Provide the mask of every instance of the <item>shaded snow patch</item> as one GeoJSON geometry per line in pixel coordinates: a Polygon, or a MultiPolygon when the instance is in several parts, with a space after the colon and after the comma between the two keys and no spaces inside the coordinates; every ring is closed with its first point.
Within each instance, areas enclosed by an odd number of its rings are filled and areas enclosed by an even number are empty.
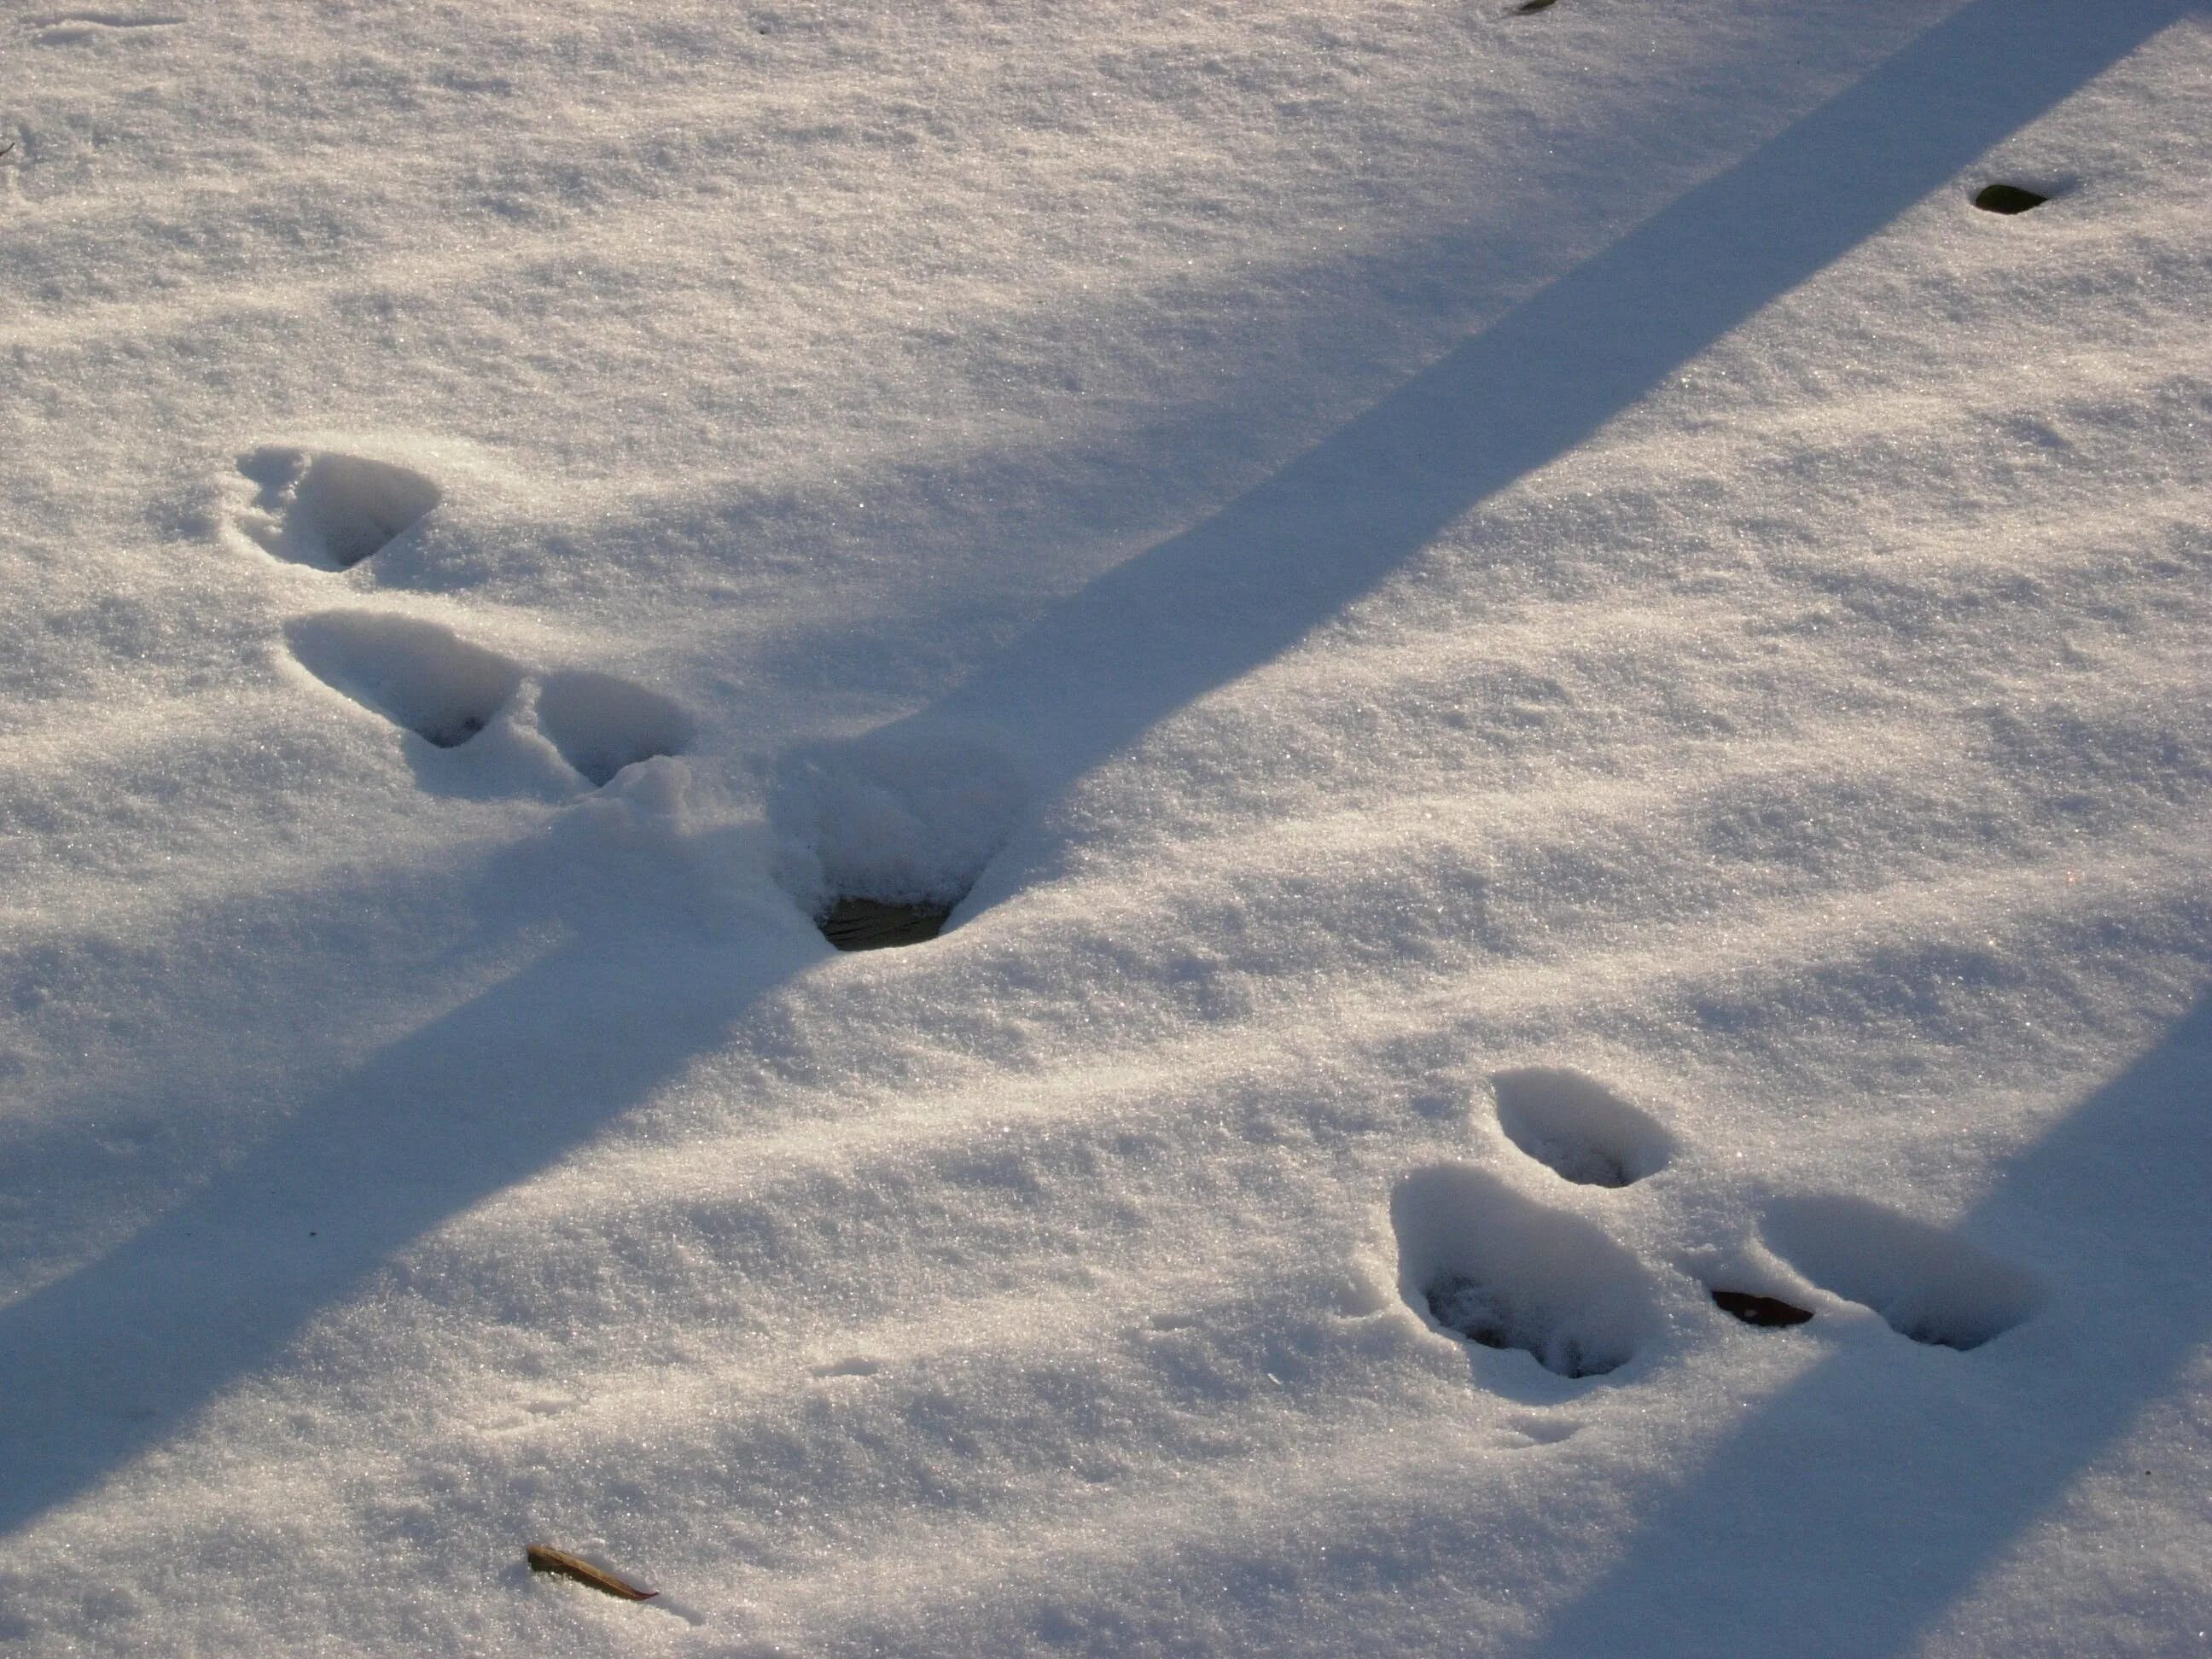
{"type": "Polygon", "coordinates": [[[33,40],[41,46],[75,44],[130,34],[133,32],[172,27],[186,22],[185,16],[166,14],[130,14],[109,11],[90,11],[34,16],[26,21],[34,31],[33,40]]]}

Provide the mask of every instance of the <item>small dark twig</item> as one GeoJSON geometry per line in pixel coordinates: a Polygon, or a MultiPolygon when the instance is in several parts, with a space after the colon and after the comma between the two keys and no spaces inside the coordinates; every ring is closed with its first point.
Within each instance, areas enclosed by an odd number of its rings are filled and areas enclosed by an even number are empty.
{"type": "Polygon", "coordinates": [[[623,1600],[641,1601],[653,1599],[659,1592],[642,1589],[610,1571],[568,1553],[540,1543],[527,1545],[525,1556],[532,1572],[558,1574],[623,1600]]]}

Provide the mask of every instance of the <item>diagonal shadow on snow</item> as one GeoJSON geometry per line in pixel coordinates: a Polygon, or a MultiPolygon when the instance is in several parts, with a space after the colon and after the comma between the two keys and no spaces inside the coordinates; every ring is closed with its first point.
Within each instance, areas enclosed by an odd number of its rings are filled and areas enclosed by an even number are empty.
{"type": "MultiPolygon", "coordinates": [[[[796,917],[781,934],[762,924],[716,933],[687,902],[684,875],[653,856],[565,849],[558,836],[507,851],[478,881],[471,902],[514,931],[558,929],[562,940],[521,970],[393,1042],[302,1104],[284,1126],[125,1243],[0,1311],[0,1528],[16,1528],[173,1433],[223,1387],[271,1362],[305,1324],[429,1230],[568,1155],[721,1040],[749,1005],[819,958],[822,949],[796,917]]],[[[345,986],[316,988],[342,1000],[345,986]]]]}
{"type": "Polygon", "coordinates": [[[1893,1654],[1905,1651],[2168,1386],[2212,1333],[2212,1290],[2202,1272],[2212,1240],[2201,1217],[2212,1168],[2212,995],[2205,995],[2152,1051],[2089,1097],[2010,1167],[1988,1198],[1959,1224],[1963,1236],[2038,1237],[2066,1255],[2027,1261],[2057,1287],[2052,1304],[2026,1325],[1971,1354],[1900,1343],[1838,1349],[1752,1413],[1683,1486],[1642,1516],[1624,1559],[1573,1601],[1528,1652],[1566,1659],[1597,1655],[1893,1654]]]}
{"type": "Polygon", "coordinates": [[[1017,745],[1024,731],[1053,733],[1053,752],[1025,754],[1047,790],[1087,772],[1177,709],[1270,659],[1384,579],[1469,507],[1577,445],[1715,341],[1837,259],[2179,15],[2179,0],[2084,7],[2072,0],[1976,0],[1720,175],[1687,192],[1602,252],[1562,276],[1211,518],[1128,560],[1066,600],[940,702],[899,725],[997,721],[1017,745]]]}
{"type": "MultiPolygon", "coordinates": [[[[1039,781],[1056,787],[1097,765],[1176,709],[1272,657],[1384,577],[1470,505],[1569,449],[1723,333],[1819,270],[2175,16],[2174,3],[2081,5],[2075,0],[1975,0],[1850,88],[1549,287],[1212,519],[1131,560],[1063,604],[915,723],[982,721],[1009,714],[1066,738],[1052,754],[1028,753],[1039,781]]],[[[747,1006],[818,955],[756,936],[682,952],[648,931],[603,926],[389,1048],[301,1109],[288,1127],[130,1240],[0,1311],[0,1532],[17,1528],[149,1448],[228,1383],[271,1361],[307,1322],[425,1231],[574,1151],[717,1041],[747,1006]],[[313,1259],[296,1248],[310,1212],[331,1243],[313,1259]],[[143,1395],[144,1411],[117,1413],[118,1392],[143,1395]]]]}

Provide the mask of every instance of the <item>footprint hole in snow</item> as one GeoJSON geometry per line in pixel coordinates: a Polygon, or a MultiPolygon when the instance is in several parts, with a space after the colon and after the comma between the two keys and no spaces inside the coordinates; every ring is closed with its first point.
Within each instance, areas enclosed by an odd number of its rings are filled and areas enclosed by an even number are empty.
{"type": "Polygon", "coordinates": [[[1978,209],[1997,215],[2014,216],[2028,211],[2051,200],[2050,195],[2008,183],[1994,182],[1985,185],[1972,197],[1972,204],[1978,209]]]}
{"type": "Polygon", "coordinates": [[[1711,1288],[1711,1297],[1717,1307],[1741,1322],[1761,1328],[1784,1328],[1808,1322],[1814,1316],[1813,1311],[1765,1293],[1728,1288],[1711,1288]]]}
{"type": "Polygon", "coordinates": [[[1567,1068],[1529,1067],[1501,1072],[1492,1078],[1499,1127],[1518,1149],[1569,1182],[1606,1188],[1624,1188],[1664,1168],[1674,1152],[1674,1138],[1661,1123],[1591,1078],[1567,1068]]]}
{"type": "Polygon", "coordinates": [[[596,787],[605,787],[628,765],[681,752],[695,736],[695,722],[686,711],[668,697],[610,675],[591,671],[568,671],[547,676],[539,687],[537,708],[538,727],[571,767],[596,787]]]}
{"type": "Polygon", "coordinates": [[[2041,1303],[2043,1290],[2034,1276],[1944,1231],[1863,1199],[1843,1195],[1809,1195],[1774,1200],[1765,1212],[1761,1232],[1768,1246],[1814,1284],[1843,1298],[1872,1308],[1897,1332],[1917,1342],[1965,1351],[1978,1347],[2028,1317],[2041,1303]]]}
{"type": "Polygon", "coordinates": [[[492,652],[469,643],[443,626],[411,618],[358,611],[337,611],[296,619],[286,628],[290,649],[301,665],[325,684],[439,748],[458,748],[488,726],[519,689],[522,677],[519,665],[492,652]]]}
{"type": "Polygon", "coordinates": [[[964,738],[871,735],[848,742],[812,745],[786,757],[773,783],[769,817],[778,842],[778,874],[787,890],[838,949],[854,951],[913,944],[934,937],[1006,839],[1028,800],[1028,788],[1012,759],[990,746],[964,738]]]}
{"type": "Polygon", "coordinates": [[[837,898],[817,922],[826,940],[838,949],[848,951],[893,947],[925,942],[938,936],[954,908],[952,903],[890,903],[860,896],[847,896],[837,898]]]}
{"type": "Polygon", "coordinates": [[[1483,1347],[1525,1351],[1547,1370],[1571,1379],[1604,1375],[1627,1363],[1659,1324],[1651,1277],[1628,1251],[1587,1221],[1549,1209],[1520,1194],[1496,1176],[1470,1166],[1448,1164],[1419,1170],[1401,1179],[1392,1195],[1392,1218],[1400,1251],[1400,1291],[1408,1304],[1436,1325],[1483,1347]]]}
{"type": "Polygon", "coordinates": [[[1501,1426],[1517,1437],[1521,1445],[1547,1445],[1561,1443],[1578,1432],[1583,1425],[1577,1419],[1534,1413],[1522,1413],[1504,1419],[1501,1426]]]}
{"type": "Polygon", "coordinates": [[[391,464],[346,454],[269,447],[240,458],[239,471],[261,489],[254,504],[267,517],[246,528],[260,544],[273,555],[325,569],[343,571],[364,562],[410,529],[440,503],[441,493],[435,483],[420,473],[391,464]]]}

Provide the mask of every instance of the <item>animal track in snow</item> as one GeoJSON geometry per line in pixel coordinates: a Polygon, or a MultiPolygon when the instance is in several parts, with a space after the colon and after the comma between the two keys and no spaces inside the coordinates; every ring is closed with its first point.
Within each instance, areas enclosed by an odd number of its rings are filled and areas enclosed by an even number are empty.
{"type": "Polygon", "coordinates": [[[301,665],[332,688],[441,749],[457,748],[487,726],[521,687],[524,673],[515,662],[468,642],[441,625],[406,617],[356,611],[338,611],[295,619],[286,629],[292,652],[301,665]]]}
{"type": "Polygon", "coordinates": [[[1973,207],[1999,215],[2012,216],[2028,211],[2049,201],[2049,195],[2007,183],[1993,183],[1983,187],[1972,199],[1973,207]]]}
{"type": "Polygon", "coordinates": [[[1759,1328],[1788,1328],[1809,1322],[1814,1316],[1813,1311],[1766,1294],[1732,1289],[1715,1288],[1710,1292],[1716,1305],[1741,1322],[1759,1328]]]}
{"type": "Polygon", "coordinates": [[[1400,1250],[1400,1288],[1407,1302],[1436,1324],[1485,1347],[1526,1351],[1547,1370],[1574,1379],[1602,1375],[1625,1365],[1658,1324],[1654,1281],[1632,1255],[1592,1224],[1527,1200],[1494,1175],[1468,1165],[1439,1164],[1401,1178],[1392,1195],[1391,1214],[1400,1250]]]}
{"type": "MultiPolygon", "coordinates": [[[[1498,1176],[1467,1164],[1438,1164],[1405,1175],[1392,1191],[1389,1210],[1399,1249],[1399,1293],[1431,1325],[1484,1347],[1523,1350],[1559,1375],[1580,1379],[1619,1369],[1659,1329],[1662,1278],[1594,1224],[1527,1198],[1498,1176]]],[[[2036,1276],[1943,1231],[1858,1197],[1830,1194],[1778,1198],[1765,1206],[1759,1229],[1766,1248],[1796,1274],[1740,1261],[1697,1285],[1716,1310],[1744,1324],[1770,1331],[1793,1328],[1817,1317],[1793,1281],[1871,1308],[1895,1331],[1917,1343],[1965,1351],[1981,1346],[2031,1316],[2045,1294],[2036,1276]]],[[[1667,1165],[1678,1148],[1672,1132],[1593,1079],[1566,1068],[1526,1066],[1492,1076],[1500,1127],[1519,1149],[1571,1182],[1608,1188],[1624,1187],[1667,1165]]],[[[1716,1260],[1738,1260],[1732,1246],[1716,1260]]]]}
{"type": "Polygon", "coordinates": [[[848,896],[836,899],[817,922],[826,940],[839,950],[849,951],[887,948],[924,942],[936,937],[952,912],[953,904],[919,903],[887,903],[868,898],[848,896]]]}
{"type": "MultiPolygon", "coordinates": [[[[522,664],[464,640],[447,626],[410,617],[362,611],[331,611],[296,619],[286,627],[295,659],[322,682],[440,749],[455,749],[469,742],[512,706],[515,725],[527,732],[532,702],[520,696],[532,681],[522,664]]],[[[673,700],[615,677],[592,671],[570,670],[548,674],[538,685],[534,708],[539,732],[567,766],[594,788],[605,787],[631,763],[679,752],[693,736],[694,721],[673,700]]]]}
{"type": "Polygon", "coordinates": [[[1505,1420],[1500,1426],[1513,1438],[1507,1444],[1518,1448],[1559,1444],[1579,1432],[1583,1425],[1579,1420],[1531,1413],[1516,1415],[1505,1420]]]}
{"type": "Polygon", "coordinates": [[[1501,1072],[1492,1078],[1500,1127],[1520,1150],[1571,1182],[1608,1188],[1623,1188],[1662,1169],[1674,1153],[1674,1138],[1663,1126],[1595,1079],[1569,1068],[1529,1067],[1501,1072]]]}
{"type": "Polygon", "coordinates": [[[33,39],[40,45],[57,45],[82,42],[143,30],[163,28],[185,23],[184,16],[170,15],[137,15],[100,11],[54,14],[27,19],[26,23],[35,31],[33,39]]]}
{"type": "Polygon", "coordinates": [[[1005,842],[1027,801],[1028,790],[1012,759],[990,746],[964,738],[871,735],[848,742],[813,745],[788,756],[780,769],[770,799],[769,819],[779,842],[778,878],[793,900],[816,921],[830,944],[846,951],[914,944],[934,936],[1005,842]]]}
{"type": "Polygon", "coordinates": [[[2033,1276],[1945,1231],[1863,1199],[1843,1195],[1810,1195],[1776,1200],[1767,1206],[1762,1231],[1768,1246],[1815,1284],[1839,1297],[1872,1308],[1895,1330],[1917,1342],[1965,1351],[1978,1347],[2028,1317],[2041,1300],[2042,1289],[2033,1276]]]}
{"type": "MultiPolygon", "coordinates": [[[[666,696],[608,673],[580,667],[544,672],[464,639],[449,626],[419,617],[362,610],[331,610],[295,618],[284,628],[295,661],[323,683],[438,749],[458,749],[497,722],[495,741],[482,745],[471,774],[442,774],[443,787],[517,788],[556,799],[581,783],[603,789],[631,765],[679,753],[694,740],[697,724],[689,711],[666,696]]],[[[353,568],[412,531],[442,499],[437,483],[407,467],[334,451],[270,445],[240,456],[237,471],[258,491],[234,516],[236,528],[272,555],[331,572],[353,568]]]]}
{"type": "Polygon", "coordinates": [[[605,787],[627,765],[680,752],[694,737],[694,721],[672,699],[604,672],[577,670],[550,673],[541,684],[538,701],[538,726],[569,765],[595,787],[605,787]]]}
{"type": "Polygon", "coordinates": [[[272,446],[257,449],[240,459],[239,471],[260,488],[251,507],[239,520],[241,530],[272,555],[322,569],[341,572],[359,564],[411,529],[440,503],[441,491],[429,478],[404,467],[352,455],[272,446]]]}

